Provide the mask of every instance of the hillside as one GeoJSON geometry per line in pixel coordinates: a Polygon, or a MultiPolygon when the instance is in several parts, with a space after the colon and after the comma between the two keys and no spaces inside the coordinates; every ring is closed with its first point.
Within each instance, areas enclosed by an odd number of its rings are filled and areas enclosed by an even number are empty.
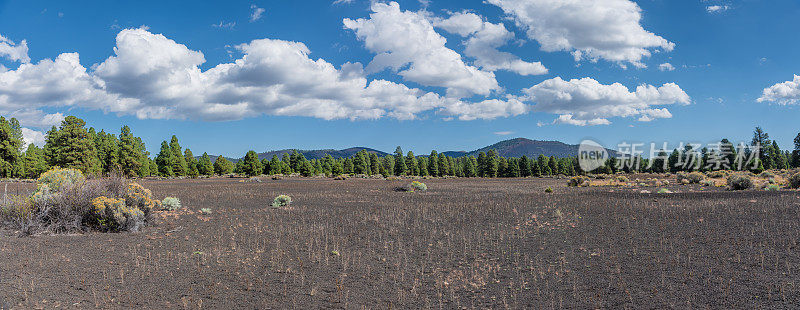
{"type": "MultiPolygon", "coordinates": [[[[441,153],[451,157],[473,156],[477,157],[480,152],[487,152],[493,149],[502,157],[516,157],[527,156],[530,158],[534,158],[540,155],[562,157],[572,157],[577,156],[579,146],[567,144],[557,141],[546,141],[532,140],[524,138],[517,138],[500,142],[472,151],[447,151],[441,153]]],[[[335,158],[346,158],[352,156],[361,150],[365,150],[370,153],[374,153],[381,157],[389,154],[378,150],[362,147],[355,147],[341,150],[326,149],[322,150],[306,150],[298,151],[308,159],[319,159],[328,154],[335,158]]],[[[277,155],[280,159],[284,154],[289,154],[294,150],[288,149],[283,150],[259,153],[259,159],[271,159],[273,155],[277,155]]],[[[610,155],[615,156],[616,152],[612,150],[608,150],[610,155]]],[[[211,156],[212,162],[216,160],[217,156],[211,156]]],[[[238,159],[227,158],[235,163],[238,159]]]]}
{"type": "Polygon", "coordinates": [[[571,145],[556,141],[544,141],[532,140],[524,138],[517,138],[500,142],[469,152],[446,152],[447,155],[455,157],[466,156],[473,156],[477,157],[480,152],[487,152],[493,149],[502,157],[522,157],[520,156],[537,157],[540,155],[562,157],[570,157],[577,156],[579,145],[571,145]]]}

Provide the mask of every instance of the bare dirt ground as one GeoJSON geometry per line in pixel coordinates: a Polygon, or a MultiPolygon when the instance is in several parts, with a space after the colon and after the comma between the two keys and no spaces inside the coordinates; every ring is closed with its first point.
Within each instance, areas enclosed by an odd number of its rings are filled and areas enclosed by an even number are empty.
{"type": "MultiPolygon", "coordinates": [[[[604,187],[566,188],[566,180],[546,179],[485,180],[481,179],[427,180],[428,193],[395,191],[410,181],[302,179],[289,179],[240,184],[236,179],[144,181],[157,197],[172,196],[180,198],[186,210],[159,215],[158,224],[136,233],[17,237],[12,231],[0,235],[0,308],[119,308],[306,309],[329,308],[355,309],[592,308],[797,308],[800,304],[800,192],[729,191],[688,186],[672,186],[673,194],[640,193],[641,189],[604,187]],[[289,208],[275,209],[268,206],[278,194],[288,194],[295,200],[289,208]],[[200,208],[211,208],[209,216],[197,212],[200,208]],[[544,193],[549,185],[555,192],[544,193]]],[[[11,184],[8,192],[25,190],[31,184],[11,184]]]]}

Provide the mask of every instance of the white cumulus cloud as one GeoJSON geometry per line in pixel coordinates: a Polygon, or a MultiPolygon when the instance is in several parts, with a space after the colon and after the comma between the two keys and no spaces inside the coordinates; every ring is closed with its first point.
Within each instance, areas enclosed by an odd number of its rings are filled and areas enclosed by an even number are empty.
{"type": "Polygon", "coordinates": [[[539,62],[527,62],[510,53],[499,51],[498,49],[514,38],[514,34],[506,29],[505,25],[484,22],[481,17],[473,13],[463,12],[454,14],[448,18],[438,20],[435,25],[449,32],[458,34],[465,37],[469,37],[465,43],[464,55],[476,59],[475,64],[483,69],[488,71],[507,70],[522,75],[538,75],[545,74],[549,71],[539,62]]]}
{"type": "Polygon", "coordinates": [[[474,94],[487,95],[500,89],[494,73],[481,70],[464,62],[460,54],[445,46],[446,39],[436,32],[426,12],[401,11],[398,2],[386,3],[374,3],[371,7],[372,13],[369,18],[345,19],[343,21],[345,27],[354,31],[357,37],[364,42],[366,48],[372,52],[377,54],[366,68],[371,74],[390,67],[406,80],[429,86],[446,88],[449,97],[466,97],[474,94]]]}
{"type": "Polygon", "coordinates": [[[23,63],[28,63],[30,59],[28,55],[28,50],[27,41],[25,40],[20,41],[18,44],[4,37],[0,33],[0,58],[5,58],[11,61],[19,61],[23,63]]]}
{"type": "Polygon", "coordinates": [[[691,104],[691,99],[679,86],[673,83],[668,83],[658,87],[650,85],[640,85],[632,92],[622,84],[617,83],[605,85],[591,78],[574,79],[567,81],[558,77],[544,81],[532,87],[522,90],[527,95],[523,98],[534,103],[532,111],[552,113],[560,115],[556,122],[582,126],[610,124],[609,118],[618,117],[639,117],[638,121],[649,121],[659,118],[668,118],[673,117],[668,110],[657,106],[676,104],[691,104]]]}
{"type": "Polygon", "coordinates": [[[781,105],[792,105],[800,103],[800,75],[794,75],[793,80],[780,83],[771,86],[763,90],[762,96],[756,101],[761,102],[766,102],[777,103],[781,105]]]}
{"type": "Polygon", "coordinates": [[[644,29],[640,23],[642,18],[641,9],[634,1],[626,0],[486,0],[491,4],[498,6],[507,14],[514,19],[519,26],[526,30],[528,37],[540,43],[542,50],[550,52],[557,51],[570,51],[576,60],[587,59],[594,61],[602,59],[618,63],[624,67],[626,62],[638,67],[645,67],[642,59],[650,56],[654,50],[672,51],[675,44],[644,29]]]}
{"type": "Polygon", "coordinates": [[[61,113],[47,114],[46,109],[80,107],[148,119],[185,119],[215,121],[235,120],[262,115],[302,116],[326,119],[374,119],[388,117],[399,119],[413,119],[428,111],[468,120],[518,115],[526,110],[525,104],[501,100],[470,103],[384,80],[367,80],[361,63],[347,63],[338,68],[322,59],[312,59],[308,48],[304,43],[270,39],[256,40],[234,47],[243,55],[232,62],[219,64],[203,72],[199,67],[206,62],[204,54],[159,34],[140,28],[121,30],[117,36],[113,55],[88,70],[80,64],[78,53],[63,53],[54,60],[46,59],[34,64],[21,64],[17,70],[0,71],[0,114],[17,117],[26,126],[44,128],[59,123],[64,117],[61,113]]]}

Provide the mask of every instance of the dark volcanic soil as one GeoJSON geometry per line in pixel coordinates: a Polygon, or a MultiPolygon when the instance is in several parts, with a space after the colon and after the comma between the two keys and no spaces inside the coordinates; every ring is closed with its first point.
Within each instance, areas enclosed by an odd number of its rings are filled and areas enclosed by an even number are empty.
{"type": "Polygon", "coordinates": [[[769,192],[702,191],[688,186],[674,188],[678,194],[643,194],[634,189],[600,188],[565,188],[565,180],[541,179],[495,180],[427,180],[428,193],[395,192],[408,181],[289,179],[243,184],[234,179],[223,179],[143,182],[157,197],[178,196],[188,211],[165,214],[158,225],[137,233],[20,237],[7,233],[0,237],[0,308],[222,308],[226,309],[405,308],[648,308],[797,308],[800,304],[800,193],[795,191],[769,192]],[[268,206],[278,194],[292,195],[294,202],[288,209],[273,209],[268,206]],[[209,207],[213,213],[204,217],[196,211],[209,207]],[[550,185],[556,191],[550,195],[543,190],[550,185]]]}

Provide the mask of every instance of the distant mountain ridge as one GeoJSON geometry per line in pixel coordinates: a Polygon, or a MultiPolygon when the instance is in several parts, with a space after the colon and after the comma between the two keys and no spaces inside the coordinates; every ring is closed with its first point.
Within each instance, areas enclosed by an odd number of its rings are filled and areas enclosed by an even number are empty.
{"type": "MultiPolygon", "coordinates": [[[[574,157],[578,155],[579,145],[572,145],[557,141],[546,141],[534,140],[523,138],[516,138],[503,141],[472,151],[446,151],[441,153],[451,157],[476,156],[481,152],[485,153],[493,149],[497,152],[499,156],[508,158],[526,156],[530,158],[535,158],[541,155],[550,157],[554,156],[559,157],[574,157]]],[[[350,157],[362,150],[366,150],[369,153],[374,153],[380,157],[388,155],[388,153],[374,149],[363,147],[354,147],[341,150],[326,149],[320,150],[297,150],[307,159],[320,159],[324,157],[328,154],[335,158],[345,158],[350,157]]],[[[259,153],[259,159],[271,159],[273,155],[277,155],[280,159],[284,154],[290,154],[295,150],[291,149],[272,151],[259,153]]],[[[616,156],[616,151],[608,149],[610,156],[616,156]]],[[[210,155],[212,162],[216,160],[217,156],[210,155]]],[[[238,162],[238,159],[227,158],[233,162],[238,162]]],[[[422,154],[424,157],[428,154],[422,154]]]]}
{"type": "Polygon", "coordinates": [[[550,157],[554,156],[559,157],[575,157],[578,153],[579,145],[571,145],[556,141],[546,141],[532,140],[524,138],[517,138],[503,141],[469,152],[464,151],[458,152],[444,152],[448,156],[456,157],[469,156],[473,156],[477,157],[481,152],[487,153],[491,150],[495,150],[499,156],[508,158],[525,156],[534,158],[542,155],[550,157]]]}

